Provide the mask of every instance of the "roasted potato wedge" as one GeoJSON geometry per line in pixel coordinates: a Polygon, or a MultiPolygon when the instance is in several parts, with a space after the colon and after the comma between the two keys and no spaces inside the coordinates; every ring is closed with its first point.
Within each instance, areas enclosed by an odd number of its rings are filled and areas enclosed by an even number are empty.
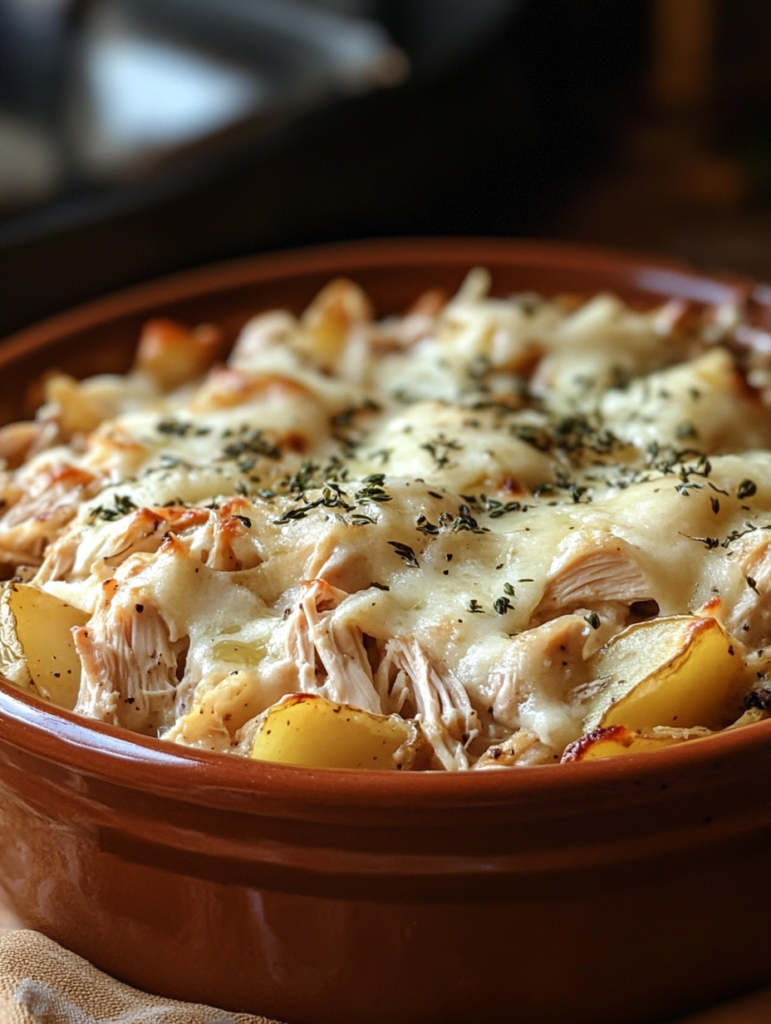
{"type": "MultiPolygon", "coordinates": [[[[646,752],[714,735],[713,730],[701,727],[686,729],[659,727],[649,733],[634,732],[620,725],[613,725],[605,728],[599,728],[568,745],[561,759],[562,763],[592,760],[646,752]]],[[[752,725],[767,718],[768,712],[753,708],[742,713],[740,717],[723,731],[727,731],[752,725]]]]}
{"type": "Polygon", "coordinates": [[[164,390],[172,390],[205,373],[222,353],[224,347],[222,334],[214,325],[204,324],[190,330],[176,321],[161,319],[146,322],[139,341],[134,368],[150,376],[164,390]]]}
{"type": "Polygon", "coordinates": [[[30,585],[10,583],[4,586],[0,595],[0,673],[24,689],[32,690],[61,707],[72,709],[77,701],[80,682],[81,666],[75,649],[71,632],[72,627],[85,625],[89,616],[48,593],[30,585]]]}
{"type": "Polygon", "coordinates": [[[590,700],[584,724],[587,734],[600,727],[623,726],[634,732],[645,732],[657,726],[724,728],[738,717],[741,707],[741,694],[746,687],[745,662],[730,637],[715,619],[686,616],[675,616],[632,625],[614,638],[593,657],[594,677],[605,682],[590,700]]]}
{"type": "Polygon", "coordinates": [[[413,767],[417,755],[422,754],[425,743],[416,725],[395,715],[381,716],[344,704],[333,703],[317,695],[297,694],[286,698],[266,711],[255,738],[251,755],[254,759],[310,767],[388,770],[413,767]]]}
{"type": "Polygon", "coordinates": [[[565,750],[561,759],[562,763],[602,759],[657,750],[685,741],[685,737],[661,736],[634,732],[619,724],[604,728],[599,728],[569,745],[565,750]]]}
{"type": "Polygon", "coordinates": [[[352,280],[338,279],[331,282],[317,295],[302,317],[303,330],[294,341],[295,347],[320,365],[331,369],[341,355],[350,331],[355,325],[369,322],[373,314],[372,306],[364,292],[352,280]]]}

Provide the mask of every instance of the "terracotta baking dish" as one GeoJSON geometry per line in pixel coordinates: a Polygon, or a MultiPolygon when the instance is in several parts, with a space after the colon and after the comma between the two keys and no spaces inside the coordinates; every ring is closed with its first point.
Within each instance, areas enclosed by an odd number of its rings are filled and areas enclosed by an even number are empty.
{"type": "MultiPolygon", "coordinates": [[[[79,719],[0,684],[0,884],[22,924],[40,930],[116,977],[152,992],[307,1024],[466,1024],[478,1020],[584,1024],[659,1021],[771,979],[767,923],[771,916],[771,888],[765,882],[771,847],[771,721],[652,754],[584,764],[463,774],[367,773],[297,769],[192,752],[79,719]]],[[[533,243],[441,240],[364,243],[265,257],[185,274],[91,304],[22,333],[0,347],[4,419],[24,416],[28,384],[52,364],[78,374],[127,368],[142,321],[158,314],[220,323],[233,334],[251,313],[279,305],[299,310],[332,275],[350,274],[371,294],[380,313],[398,312],[429,287],[455,288],[471,265],[491,268],[495,291],[614,292],[644,304],[674,295],[711,303],[742,293],[757,323],[771,325],[771,291],[639,257],[533,243]]]]}

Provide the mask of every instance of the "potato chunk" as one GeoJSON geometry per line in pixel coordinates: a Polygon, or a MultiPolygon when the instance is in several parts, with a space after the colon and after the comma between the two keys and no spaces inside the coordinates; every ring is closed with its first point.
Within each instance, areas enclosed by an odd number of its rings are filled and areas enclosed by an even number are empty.
{"type": "Polygon", "coordinates": [[[395,715],[381,716],[344,704],[334,703],[315,695],[297,694],[287,698],[266,711],[255,738],[251,756],[255,759],[311,767],[387,770],[410,767],[421,738],[415,725],[395,715]]]}
{"type": "Polygon", "coordinates": [[[744,660],[729,636],[715,619],[686,616],[675,616],[632,625],[613,639],[594,656],[594,677],[605,682],[591,700],[584,724],[587,734],[598,727],[623,726],[632,731],[644,732],[658,726],[723,728],[736,719],[741,707],[741,695],[747,686],[744,660]]]}
{"type": "Polygon", "coordinates": [[[223,350],[223,337],[217,328],[208,324],[201,325],[192,330],[172,320],[156,319],[145,324],[140,338],[135,361],[135,369],[150,376],[162,390],[172,390],[202,375],[212,366],[223,350]]]}
{"type": "Polygon", "coordinates": [[[72,627],[85,625],[89,616],[48,593],[32,586],[12,583],[5,586],[0,594],[0,673],[22,688],[32,690],[61,707],[72,709],[76,704],[79,690],[81,667],[74,645],[71,631],[72,627]]]}
{"type": "Polygon", "coordinates": [[[562,757],[562,763],[593,760],[652,751],[686,741],[684,737],[644,734],[634,732],[622,726],[616,725],[605,728],[600,728],[568,745],[562,757]]]}

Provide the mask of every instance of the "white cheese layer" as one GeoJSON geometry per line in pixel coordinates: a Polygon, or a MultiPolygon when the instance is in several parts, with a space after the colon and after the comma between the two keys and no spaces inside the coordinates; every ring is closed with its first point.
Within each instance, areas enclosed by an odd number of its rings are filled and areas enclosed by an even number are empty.
{"type": "Polygon", "coordinates": [[[537,740],[540,761],[554,760],[582,733],[591,654],[638,617],[708,612],[729,625],[743,651],[769,643],[764,615],[765,542],[771,522],[771,415],[765,401],[747,385],[731,349],[716,342],[705,327],[676,331],[677,310],[633,311],[606,295],[577,306],[530,297],[487,299],[484,276],[475,275],[452,302],[377,323],[353,285],[343,285],[299,320],[286,313],[267,313],[247,324],[226,365],[167,393],[142,372],[61,386],[39,417],[47,439],[1,475],[0,562],[92,616],[79,650],[83,667],[79,711],[128,728],[219,751],[249,752],[244,739],[256,717],[289,693],[316,693],[378,713],[413,716],[432,740],[438,768],[470,768],[487,749],[527,729],[537,740]],[[67,430],[69,399],[84,401],[99,422],[87,431],[67,430]],[[449,723],[463,721],[460,740],[449,723]]]}

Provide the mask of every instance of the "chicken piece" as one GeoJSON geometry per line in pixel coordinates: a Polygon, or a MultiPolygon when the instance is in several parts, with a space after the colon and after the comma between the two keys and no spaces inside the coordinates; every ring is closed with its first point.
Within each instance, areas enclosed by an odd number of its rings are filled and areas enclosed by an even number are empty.
{"type": "Polygon", "coordinates": [[[38,410],[37,419],[55,431],[62,440],[69,440],[78,435],[89,435],[105,422],[111,420],[127,408],[157,398],[159,392],[149,377],[135,374],[124,377],[107,374],[99,375],[80,381],[66,374],[53,373],[44,380],[42,397],[46,403],[38,410]]]}
{"type": "Polygon", "coordinates": [[[88,438],[88,466],[98,472],[104,472],[112,480],[127,480],[138,475],[146,464],[151,451],[147,444],[139,442],[126,430],[108,423],[100,426],[88,438]]]}
{"type": "Polygon", "coordinates": [[[727,631],[738,638],[748,647],[764,647],[771,639],[771,559],[771,539],[766,531],[756,530],[740,539],[733,550],[735,572],[740,573],[738,598],[731,604],[729,614],[719,615],[727,631]]]}
{"type": "Polygon", "coordinates": [[[4,463],[7,469],[14,469],[19,467],[26,459],[54,442],[58,433],[58,426],[53,422],[19,422],[10,424],[0,428],[0,463],[4,463]]]}
{"type": "Polygon", "coordinates": [[[487,702],[494,719],[512,730],[528,727],[552,753],[561,753],[567,743],[577,738],[582,732],[583,713],[579,704],[573,706],[572,697],[575,691],[589,681],[589,670],[586,663],[586,646],[592,639],[593,628],[581,615],[565,615],[513,637],[500,663],[491,671],[487,685],[480,694],[487,702]]]}
{"type": "Polygon", "coordinates": [[[273,373],[250,373],[224,366],[218,366],[213,369],[196,392],[191,404],[192,413],[208,413],[236,407],[257,401],[281,399],[294,403],[302,402],[311,403],[318,401],[314,392],[303,383],[289,376],[273,373]]]}
{"type": "Polygon", "coordinates": [[[447,668],[437,666],[430,658],[419,642],[413,639],[393,638],[387,642],[384,657],[378,670],[378,690],[387,713],[401,710],[409,697],[416,710],[415,718],[432,747],[441,765],[448,771],[469,768],[468,746],[479,731],[479,721],[464,687],[447,668]]]}
{"type": "Polygon", "coordinates": [[[82,663],[81,688],[75,711],[88,717],[145,733],[154,733],[159,726],[171,724],[176,689],[178,656],[184,645],[171,643],[169,629],[159,610],[151,604],[146,594],[128,578],[121,581],[110,579],[104,583],[98,607],[87,625],[73,630],[75,646],[82,663]]]}
{"type": "Polygon", "coordinates": [[[244,327],[228,359],[228,365],[232,370],[248,372],[261,355],[275,348],[284,350],[290,343],[297,330],[298,326],[296,318],[287,311],[275,310],[254,317],[244,327]]]}
{"type": "Polygon", "coordinates": [[[626,389],[609,389],[600,400],[599,409],[603,422],[616,436],[643,451],[653,442],[682,446],[683,430],[699,449],[713,454],[767,448],[771,442],[771,414],[758,393],[751,388],[726,348],[714,348],[692,360],[636,380],[626,389]]]}
{"type": "Polygon", "coordinates": [[[351,526],[335,522],[323,533],[315,545],[311,556],[305,567],[305,572],[308,578],[322,580],[330,586],[348,593],[353,593],[365,589],[370,585],[372,578],[371,560],[366,550],[361,549],[351,542],[350,534],[351,526]]]}
{"type": "Polygon", "coordinates": [[[374,685],[372,671],[364,644],[361,629],[343,622],[344,609],[338,614],[338,610],[347,595],[319,579],[303,584],[303,593],[296,607],[287,620],[286,644],[289,663],[295,666],[297,685],[294,689],[300,692],[318,694],[333,702],[348,704],[378,714],[384,713],[374,685]]]}
{"type": "Polygon", "coordinates": [[[77,512],[81,502],[94,495],[99,490],[99,480],[91,474],[74,466],[62,465],[46,468],[31,479],[24,482],[25,492],[16,503],[12,505],[0,520],[0,563],[40,565],[46,547],[58,537],[77,512]]]}
{"type": "Polygon", "coordinates": [[[46,407],[44,411],[57,424],[64,438],[69,438],[78,433],[89,433],[97,428],[104,418],[103,412],[95,402],[89,400],[82,387],[76,379],[66,374],[54,374],[45,383],[45,397],[46,407]]]}
{"type": "Polygon", "coordinates": [[[251,533],[252,523],[250,518],[251,504],[243,498],[237,497],[227,501],[218,509],[210,510],[205,529],[197,533],[190,548],[191,552],[200,553],[201,560],[210,568],[221,571],[236,571],[253,568],[260,564],[261,560],[255,539],[251,533]]]}
{"type": "Polygon", "coordinates": [[[655,600],[652,588],[636,561],[634,546],[619,538],[605,533],[591,536],[581,535],[572,538],[568,548],[552,565],[541,600],[534,613],[534,621],[547,621],[557,615],[583,607],[595,608],[599,604],[618,602],[627,606],[635,602],[655,600]]]}
{"type": "Polygon", "coordinates": [[[100,530],[85,529],[80,525],[76,525],[57,539],[48,549],[36,577],[37,585],[71,576],[84,580],[101,561],[110,569],[115,569],[134,554],[156,552],[167,534],[177,534],[209,522],[210,512],[204,509],[188,509],[172,506],[167,508],[141,508],[113,522],[104,524],[100,530]]]}

